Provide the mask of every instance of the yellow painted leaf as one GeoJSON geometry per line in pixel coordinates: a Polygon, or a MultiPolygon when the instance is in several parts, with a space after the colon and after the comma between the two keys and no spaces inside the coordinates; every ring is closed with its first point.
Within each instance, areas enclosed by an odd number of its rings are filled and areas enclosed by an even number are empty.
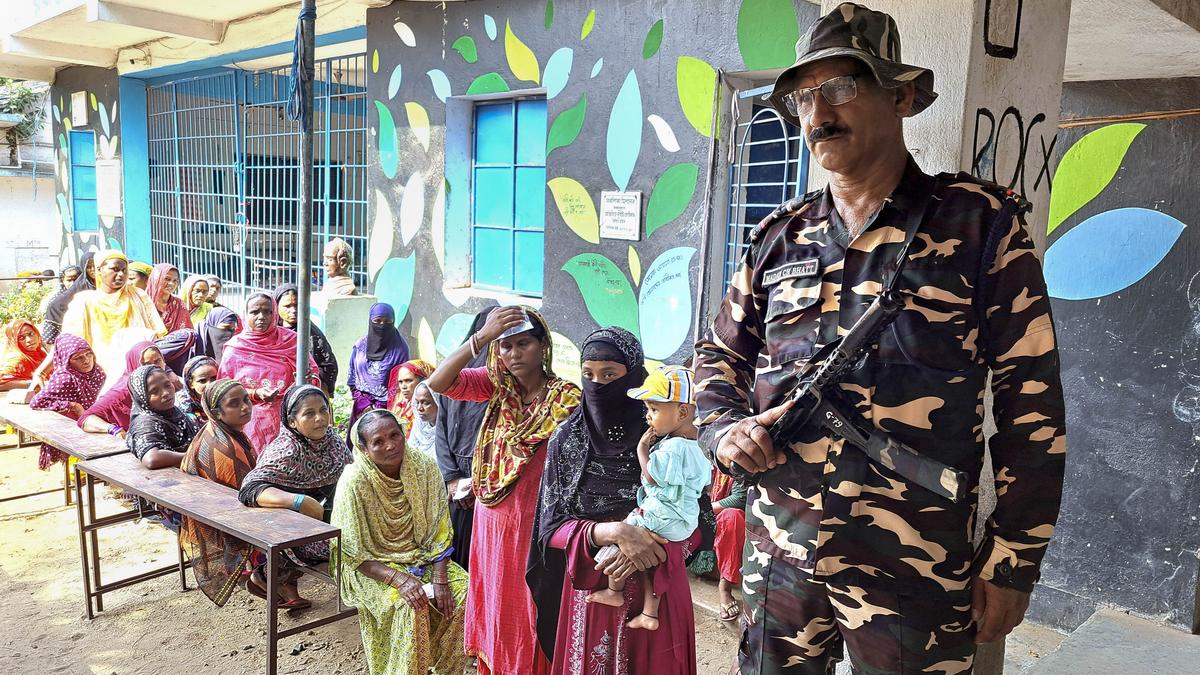
{"type": "Polygon", "coordinates": [[[520,80],[530,81],[540,85],[540,67],[533,51],[512,32],[510,22],[506,21],[505,36],[505,49],[508,65],[513,74],[520,80]]]}
{"type": "Polygon", "coordinates": [[[634,247],[631,244],[628,248],[628,261],[631,278],[635,286],[640,284],[641,274],[641,263],[639,255],[634,247]]]}
{"type": "Polygon", "coordinates": [[[594,202],[583,185],[570,177],[556,177],[547,182],[552,193],[561,217],[574,232],[587,242],[595,244],[600,244],[598,217],[594,202]]]}
{"type": "Polygon", "coordinates": [[[581,28],[581,40],[586,39],[589,34],[593,30],[596,16],[596,12],[593,8],[587,15],[581,28]]]}
{"type": "Polygon", "coordinates": [[[436,341],[431,327],[426,318],[421,318],[419,323],[417,337],[418,354],[421,359],[433,364],[437,364],[436,341]]]}
{"type": "Polygon", "coordinates": [[[406,102],[405,107],[408,117],[409,124],[423,147],[427,152],[430,145],[430,122],[428,114],[425,108],[420,104],[416,102],[406,102]]]}
{"type": "Polygon", "coordinates": [[[98,110],[98,101],[94,93],[90,94],[89,95],[91,108],[95,111],[98,110]]]}
{"type": "Polygon", "coordinates": [[[371,70],[372,73],[378,73],[379,67],[379,53],[377,49],[372,51],[371,70]]]}
{"type": "Polygon", "coordinates": [[[582,381],[581,370],[581,353],[578,347],[566,336],[556,332],[551,332],[551,338],[553,351],[552,368],[557,376],[579,385],[582,381]]]}

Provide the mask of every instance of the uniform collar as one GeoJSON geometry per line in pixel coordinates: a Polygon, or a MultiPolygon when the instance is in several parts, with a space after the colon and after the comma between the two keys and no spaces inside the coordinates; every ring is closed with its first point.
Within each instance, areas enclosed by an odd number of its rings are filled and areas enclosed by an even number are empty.
{"type": "MultiPolygon", "coordinates": [[[[906,166],[899,183],[893,192],[884,202],[884,208],[890,206],[903,214],[907,214],[908,210],[922,203],[922,196],[930,193],[934,187],[935,178],[923,172],[909,153],[906,166]]],[[[827,220],[835,210],[830,186],[826,185],[820,197],[803,215],[805,220],[814,221],[827,220]]]]}

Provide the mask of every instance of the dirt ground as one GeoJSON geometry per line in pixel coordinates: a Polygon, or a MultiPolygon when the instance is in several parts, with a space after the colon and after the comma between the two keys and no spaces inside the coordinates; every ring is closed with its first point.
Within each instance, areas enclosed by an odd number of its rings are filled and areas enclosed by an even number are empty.
{"type": "MultiPolygon", "coordinates": [[[[223,609],[214,607],[195,587],[189,571],[190,590],[181,592],[178,576],[167,576],[107,594],[104,611],[91,623],[84,618],[79,547],[74,506],[66,507],[62,492],[0,503],[0,660],[0,673],[55,673],[117,675],[172,673],[262,673],[265,667],[265,603],[239,590],[223,609]]],[[[366,672],[356,619],[349,619],[287,639],[280,645],[279,670],[280,674],[315,673],[335,675],[366,672]]],[[[99,531],[104,578],[113,579],[175,561],[174,536],[159,525],[137,521],[99,531]]],[[[716,588],[714,583],[694,579],[699,672],[708,675],[724,675],[732,664],[737,646],[737,632],[716,619],[716,588]]],[[[0,498],[55,487],[62,478],[61,469],[43,473],[36,469],[37,448],[10,449],[12,436],[0,437],[0,498]]],[[[314,601],[314,608],[301,617],[310,619],[330,611],[336,604],[331,587],[307,578],[301,582],[301,593],[314,601]]],[[[117,503],[102,490],[101,514],[117,511],[117,503]]],[[[282,627],[294,624],[285,613],[280,613],[282,627]]]]}

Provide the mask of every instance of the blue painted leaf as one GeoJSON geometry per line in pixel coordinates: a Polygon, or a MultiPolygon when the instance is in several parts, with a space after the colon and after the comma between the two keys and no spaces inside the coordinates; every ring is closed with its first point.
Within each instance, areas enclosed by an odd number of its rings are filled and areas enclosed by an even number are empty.
{"type": "Polygon", "coordinates": [[[641,286],[639,301],[639,316],[641,331],[641,340],[647,357],[659,360],[668,359],[677,351],[687,338],[691,330],[692,290],[690,283],[690,263],[697,250],[690,247],[678,247],[667,250],[656,258],[647,271],[641,286]]]}
{"type": "Polygon", "coordinates": [[[591,70],[590,75],[591,78],[595,78],[600,72],[603,66],[604,62],[603,58],[601,56],[594,64],[591,70]]]}
{"type": "Polygon", "coordinates": [[[450,83],[445,73],[438,69],[434,69],[427,72],[435,94],[439,100],[445,103],[446,99],[452,95],[450,83]]]}
{"type": "Polygon", "coordinates": [[[548,60],[542,78],[542,83],[547,91],[547,99],[553,99],[564,89],[568,82],[573,63],[573,49],[564,47],[555,51],[548,60]]]}
{"type": "Polygon", "coordinates": [[[484,20],[485,30],[489,40],[495,40],[497,35],[497,26],[494,18],[490,15],[484,14],[484,20]]]}
{"type": "Polygon", "coordinates": [[[122,251],[122,247],[120,242],[115,238],[111,236],[107,238],[107,244],[109,249],[117,251],[122,251]]]}
{"type": "Polygon", "coordinates": [[[65,194],[63,193],[58,193],[57,196],[58,212],[64,229],[69,231],[71,228],[72,220],[69,203],[65,194]]]}
{"type": "Polygon", "coordinates": [[[55,121],[61,123],[62,117],[60,107],[55,103],[52,107],[52,114],[55,121]]]}
{"type": "Polygon", "coordinates": [[[379,125],[377,133],[380,166],[385,176],[390,179],[396,176],[399,160],[399,155],[397,150],[396,129],[393,117],[389,109],[379,100],[374,101],[379,117],[379,125]]]}
{"type": "Polygon", "coordinates": [[[98,116],[100,120],[104,136],[109,136],[111,135],[109,118],[105,104],[102,102],[98,102],[98,116]]]}
{"type": "Polygon", "coordinates": [[[640,152],[642,136],[643,112],[639,85],[635,71],[630,71],[615,100],[608,124],[606,153],[608,167],[614,182],[620,191],[626,191],[640,152]]]}
{"type": "Polygon", "coordinates": [[[375,281],[375,293],[380,302],[390,304],[395,312],[395,323],[400,323],[406,316],[411,302],[414,284],[416,267],[415,253],[410,253],[407,257],[390,259],[382,267],[375,281]]]}
{"type": "Polygon", "coordinates": [[[1071,300],[1093,299],[1121,291],[1142,279],[1168,254],[1186,226],[1172,216],[1145,208],[1128,207],[1111,210],[1095,215],[1072,228],[1056,240],[1046,252],[1044,271],[1049,292],[1052,297],[1071,300]]]}
{"type": "Polygon", "coordinates": [[[456,313],[446,318],[440,330],[435,341],[436,352],[444,357],[458,348],[466,338],[474,319],[472,314],[456,313]]]}
{"type": "Polygon", "coordinates": [[[389,100],[393,99],[397,93],[401,84],[402,78],[402,64],[398,63],[394,68],[389,78],[387,93],[389,100]]]}

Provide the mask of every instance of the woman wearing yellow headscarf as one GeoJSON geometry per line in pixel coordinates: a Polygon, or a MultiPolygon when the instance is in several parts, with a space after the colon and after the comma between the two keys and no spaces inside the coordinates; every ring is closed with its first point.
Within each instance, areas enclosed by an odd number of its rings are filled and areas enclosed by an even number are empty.
{"type": "Polygon", "coordinates": [[[419,452],[407,452],[402,428],[392,412],[376,409],[362,415],[351,432],[355,461],[344,469],[337,486],[330,523],[341,529],[340,543],[332,548],[342,558],[342,596],[349,605],[357,607],[365,654],[371,674],[401,675],[411,673],[462,673],[466,664],[463,642],[467,574],[450,559],[452,538],[447,495],[436,461],[419,452]]]}
{"type": "Polygon", "coordinates": [[[128,259],[119,250],[105,250],[95,256],[96,288],[78,293],[70,302],[63,320],[62,332],[82,337],[90,344],[102,368],[109,373],[123,373],[124,351],[120,346],[128,344],[130,339],[152,340],[166,334],[166,327],[146,292],[128,283],[128,259]]]}

